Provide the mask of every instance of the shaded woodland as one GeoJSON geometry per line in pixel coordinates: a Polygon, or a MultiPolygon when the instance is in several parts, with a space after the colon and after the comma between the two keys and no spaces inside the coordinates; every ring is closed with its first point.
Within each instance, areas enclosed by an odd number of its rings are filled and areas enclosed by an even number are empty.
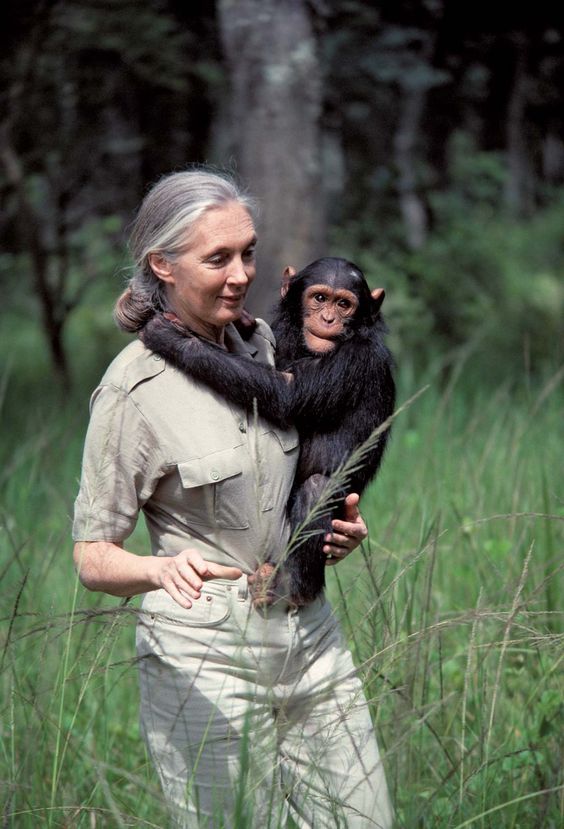
{"type": "Polygon", "coordinates": [[[283,267],[290,262],[298,267],[320,254],[346,255],[358,261],[375,284],[386,286],[388,317],[400,350],[425,356],[463,348],[476,336],[489,369],[505,373],[522,353],[533,368],[562,357],[560,326],[564,240],[564,10],[546,2],[511,6],[497,17],[483,0],[348,0],[223,0],[185,3],[172,0],[14,0],[3,5],[1,74],[0,191],[2,195],[0,276],[6,289],[6,310],[34,315],[46,336],[55,369],[67,384],[71,374],[64,330],[79,306],[92,301],[92,284],[106,282],[117,295],[127,225],[148,185],[164,173],[201,161],[234,170],[259,198],[262,217],[259,272],[249,303],[252,310],[268,318],[283,267]]]}
{"type": "MultiPolygon", "coordinates": [[[[268,317],[285,264],[300,266],[319,254],[349,257],[363,269],[372,285],[386,287],[385,312],[401,404],[428,384],[428,390],[398,416],[382,472],[361,503],[370,538],[328,575],[328,593],[354,656],[373,717],[400,829],[560,829],[564,824],[562,729],[562,620],[564,519],[562,445],[564,354],[564,6],[552,3],[506,4],[464,0],[6,0],[0,6],[0,275],[3,302],[0,318],[0,655],[2,826],[8,829],[103,829],[169,826],[165,805],[139,733],[137,661],[133,644],[137,604],[83,590],[71,567],[71,525],[91,390],[128,338],[112,324],[112,306],[128,274],[127,229],[147,188],[163,174],[201,162],[233,170],[259,198],[261,210],[259,274],[249,296],[249,308],[268,317]]],[[[246,773],[241,777],[239,829],[256,829],[246,773]]],[[[150,553],[141,521],[127,549],[150,553]]]]}

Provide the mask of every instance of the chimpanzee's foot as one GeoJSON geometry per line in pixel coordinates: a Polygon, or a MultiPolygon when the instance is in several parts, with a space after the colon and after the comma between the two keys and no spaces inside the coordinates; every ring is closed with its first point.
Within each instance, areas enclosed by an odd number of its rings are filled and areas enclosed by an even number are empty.
{"type": "Polygon", "coordinates": [[[267,563],[263,563],[252,575],[248,576],[248,583],[253,605],[255,609],[272,605],[276,600],[274,585],[276,574],[274,565],[267,563]]]}
{"type": "Polygon", "coordinates": [[[296,604],[288,595],[288,587],[287,580],[283,571],[270,563],[264,563],[253,574],[248,577],[248,583],[251,595],[253,607],[257,609],[271,606],[280,601],[286,602],[290,604],[296,604]]]}

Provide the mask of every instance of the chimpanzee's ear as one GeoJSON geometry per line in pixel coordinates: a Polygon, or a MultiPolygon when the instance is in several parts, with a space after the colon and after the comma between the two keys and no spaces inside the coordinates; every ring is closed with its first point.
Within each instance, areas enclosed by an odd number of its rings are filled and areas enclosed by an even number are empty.
{"type": "Polygon", "coordinates": [[[295,268],[289,265],[284,269],[282,281],[281,286],[281,296],[284,297],[286,296],[290,283],[291,279],[295,276],[297,272],[295,268]]]}
{"type": "Polygon", "coordinates": [[[371,291],[371,295],[374,301],[373,308],[373,312],[378,312],[382,306],[385,296],[385,290],[382,288],[377,288],[371,291]]]}

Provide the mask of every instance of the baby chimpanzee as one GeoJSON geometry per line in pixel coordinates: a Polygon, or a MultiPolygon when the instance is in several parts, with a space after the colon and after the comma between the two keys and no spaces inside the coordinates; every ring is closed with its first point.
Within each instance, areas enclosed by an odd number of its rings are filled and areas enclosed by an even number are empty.
{"type": "MultiPolygon", "coordinates": [[[[259,415],[282,427],[294,422],[299,432],[301,447],[297,471],[287,510],[292,530],[306,527],[306,534],[294,544],[283,563],[266,562],[251,579],[255,605],[269,604],[281,597],[299,606],[309,603],[323,590],[325,558],[323,551],[325,533],[331,532],[331,519],[338,516],[340,504],[312,520],[308,516],[322,494],[332,473],[393,413],[395,396],[391,354],[384,343],[384,325],[379,311],[384,292],[371,292],[360,269],[342,258],[322,258],[296,274],[288,268],[273,328],[277,341],[276,369],[229,353],[182,327],[168,315],[158,314],[147,323],[141,335],[146,345],[194,378],[222,394],[227,400],[252,411],[255,400],[259,415]],[[291,382],[279,372],[292,373],[291,382]]],[[[380,466],[388,435],[385,431],[347,480],[347,490],[361,494],[380,466]]]]}

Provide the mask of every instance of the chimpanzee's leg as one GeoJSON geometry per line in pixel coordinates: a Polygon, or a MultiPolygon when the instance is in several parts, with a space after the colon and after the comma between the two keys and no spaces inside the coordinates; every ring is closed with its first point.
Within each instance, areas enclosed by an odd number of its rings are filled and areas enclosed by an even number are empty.
{"type": "Polygon", "coordinates": [[[288,591],[291,601],[299,605],[307,604],[315,599],[323,589],[325,582],[325,556],[323,549],[326,534],[331,532],[332,527],[331,522],[335,508],[334,500],[329,503],[319,504],[329,480],[328,476],[316,474],[309,477],[295,488],[291,496],[290,521],[294,537],[290,542],[290,549],[281,569],[288,586],[288,591]]]}
{"type": "Polygon", "coordinates": [[[321,474],[315,474],[295,486],[290,497],[289,514],[292,533],[284,558],[279,562],[265,562],[248,580],[255,607],[271,605],[280,600],[284,600],[299,606],[307,605],[318,596],[324,586],[325,555],[323,551],[325,534],[331,532],[332,526],[331,521],[337,510],[334,502],[319,509],[318,504],[329,479],[321,474]]]}

